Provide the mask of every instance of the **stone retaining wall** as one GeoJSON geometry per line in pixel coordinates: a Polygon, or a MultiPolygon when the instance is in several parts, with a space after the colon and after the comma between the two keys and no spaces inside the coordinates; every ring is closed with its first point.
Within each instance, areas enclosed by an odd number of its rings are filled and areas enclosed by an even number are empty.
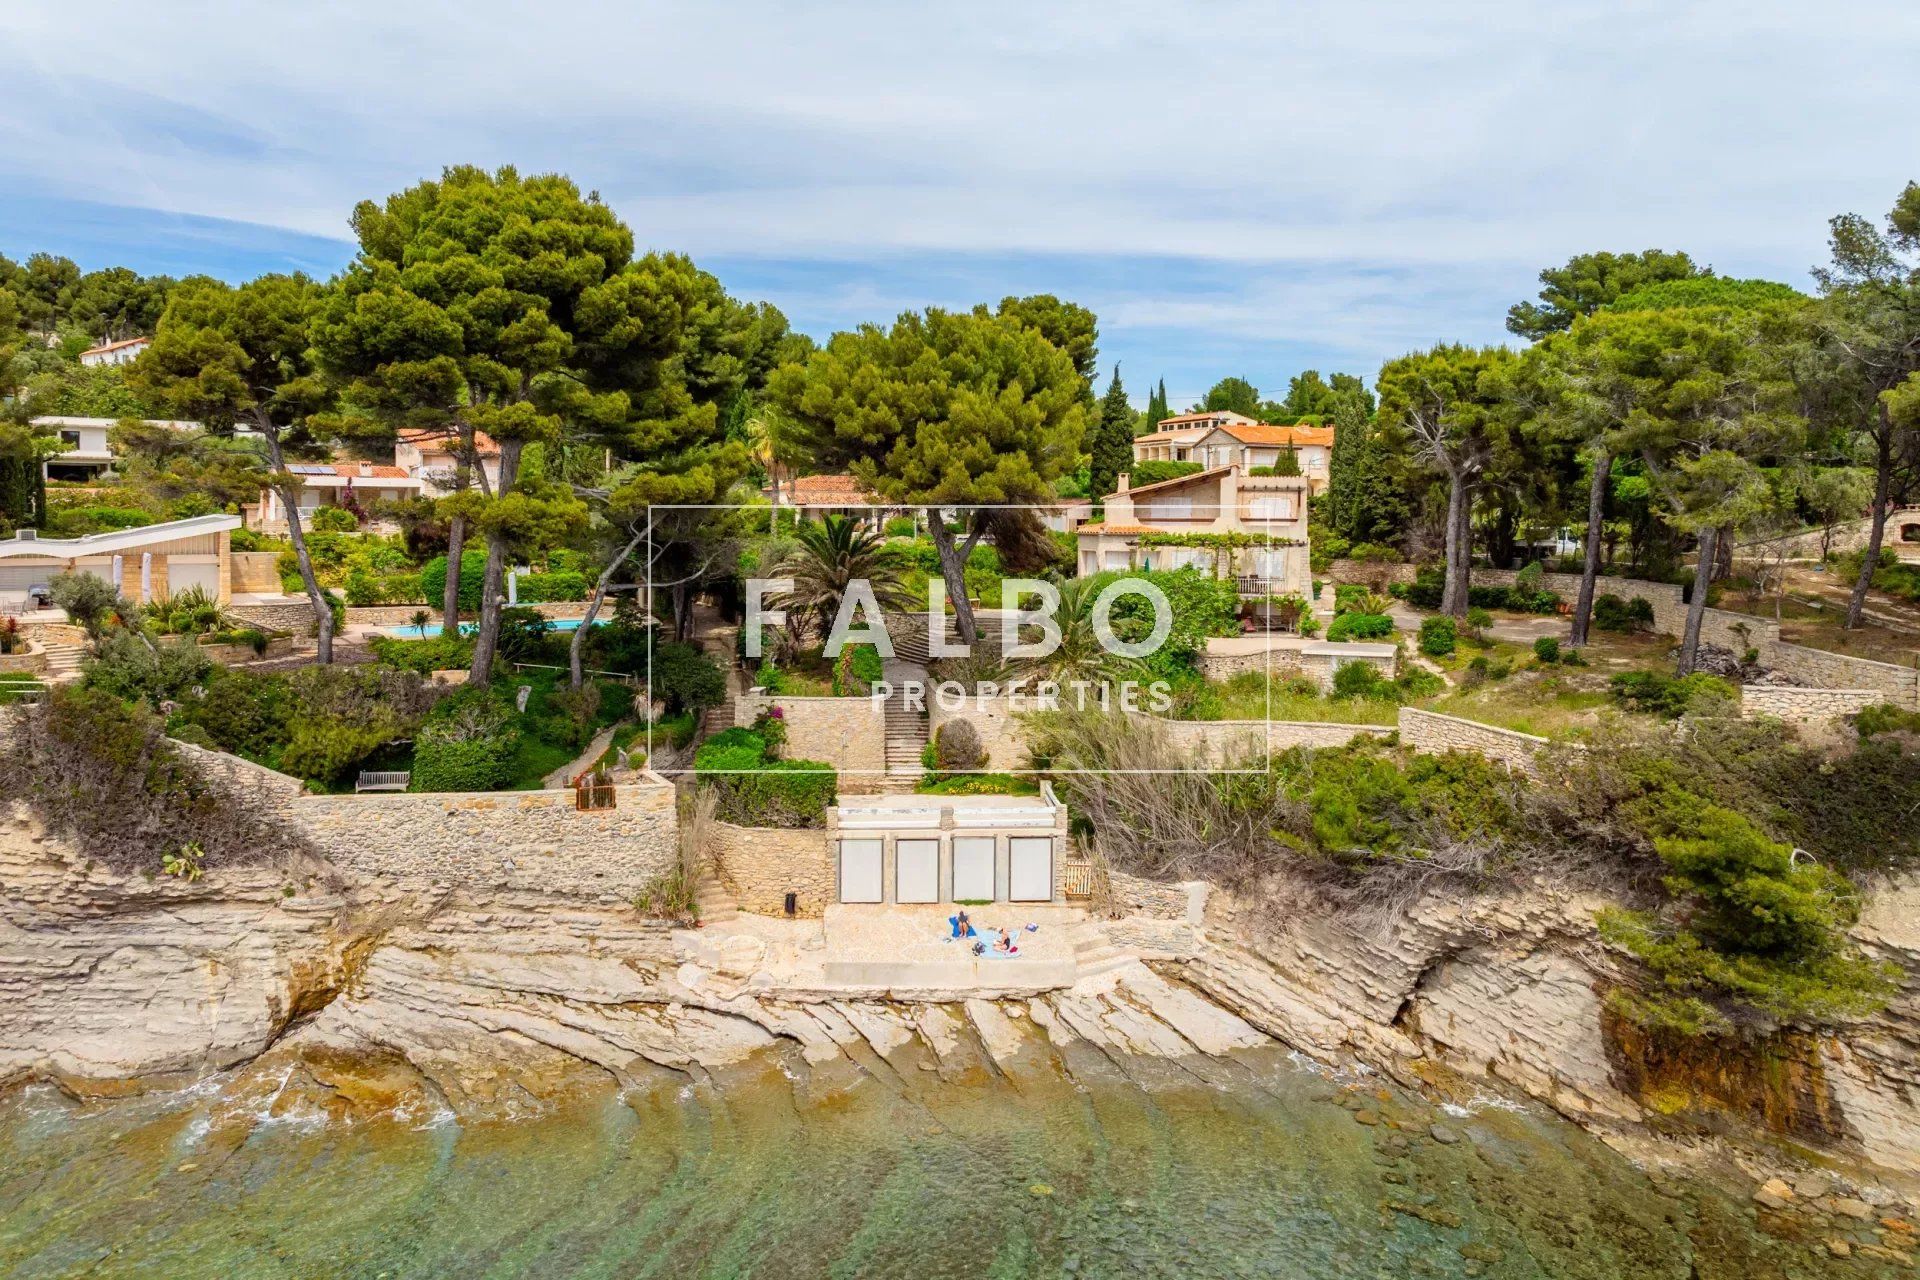
{"type": "Polygon", "coordinates": [[[822,830],[763,828],[748,828],[715,821],[710,849],[715,874],[733,895],[742,911],[774,916],[784,915],[784,894],[796,893],[798,917],[818,918],[835,898],[836,886],[828,833],[822,830]]]}
{"type": "Polygon", "coordinates": [[[1748,685],[1741,688],[1741,715],[1745,718],[1771,717],[1794,723],[1821,723],[1852,714],[1885,700],[1879,693],[1869,690],[1847,690],[1790,686],[1748,685]]]}
{"type": "Polygon", "coordinates": [[[1551,744],[1549,739],[1438,713],[1403,707],[1399,712],[1400,743],[1420,752],[1434,754],[1450,751],[1468,751],[1505,764],[1511,769],[1531,774],[1535,771],[1537,754],[1551,744]]]}
{"type": "Polygon", "coordinates": [[[293,652],[293,637],[284,635],[268,637],[264,651],[258,653],[251,645],[239,644],[202,644],[198,646],[200,653],[212,661],[225,665],[235,665],[268,659],[284,658],[293,652]]]}
{"type": "Polygon", "coordinates": [[[1296,650],[1287,649],[1279,651],[1227,653],[1205,652],[1199,658],[1199,671],[1207,679],[1222,683],[1247,673],[1270,673],[1276,678],[1308,677],[1323,685],[1331,678],[1326,672],[1328,665],[1324,660],[1313,660],[1314,671],[1308,671],[1309,662],[1296,650]]]}
{"type": "Polygon", "coordinates": [[[311,602],[304,597],[291,597],[285,600],[268,603],[247,603],[227,605],[224,610],[234,617],[266,630],[284,631],[297,635],[309,634],[315,625],[311,602]]]}
{"type": "MultiPolygon", "coordinates": [[[[411,625],[415,612],[427,612],[432,623],[438,625],[442,620],[441,602],[393,605],[348,606],[345,616],[349,625],[391,626],[411,625]]],[[[532,609],[549,619],[577,619],[585,617],[586,601],[546,602],[518,606],[532,609]]],[[[610,616],[613,604],[609,601],[603,604],[599,617],[604,618],[610,616]]]]}
{"type": "Polygon", "coordinates": [[[25,673],[38,674],[44,672],[47,667],[44,645],[34,641],[22,641],[20,649],[11,654],[0,654],[0,673],[25,673]]]}
{"type": "Polygon", "coordinates": [[[314,841],[324,855],[343,871],[365,877],[423,881],[481,889],[519,889],[581,897],[625,900],[672,867],[677,853],[677,818],[673,786],[649,773],[641,783],[615,787],[616,807],[592,812],[576,811],[573,791],[306,795],[300,780],[226,754],[177,743],[177,747],[239,800],[284,818],[314,841]]]}
{"type": "Polygon", "coordinates": [[[860,790],[862,775],[871,780],[885,775],[885,707],[868,697],[799,697],[751,691],[735,698],[735,725],[749,727],[761,713],[777,706],[782,710],[788,736],[784,757],[832,764],[842,775],[842,790],[860,790]]]}
{"type": "Polygon", "coordinates": [[[284,589],[278,567],[278,553],[269,551],[265,552],[233,551],[230,555],[229,583],[231,592],[245,594],[278,594],[284,589]]]}
{"type": "Polygon", "coordinates": [[[1108,879],[1114,908],[1123,915],[1146,917],[1163,920],[1197,923],[1203,920],[1208,895],[1213,887],[1206,881],[1164,882],[1116,871],[1108,871],[1108,879]]]}
{"type": "Polygon", "coordinates": [[[1364,736],[1386,736],[1395,732],[1391,727],[1328,722],[1248,721],[1190,721],[1158,720],[1170,743],[1211,766],[1240,762],[1296,747],[1338,747],[1364,736]]]}
{"type": "Polygon", "coordinates": [[[970,722],[977,732],[986,757],[983,769],[992,772],[1012,772],[1029,768],[1029,756],[1020,715],[1035,708],[1035,699],[1030,696],[1015,699],[1007,697],[980,699],[968,694],[960,708],[951,711],[942,706],[929,685],[929,741],[934,740],[943,724],[957,720],[970,722]]]}

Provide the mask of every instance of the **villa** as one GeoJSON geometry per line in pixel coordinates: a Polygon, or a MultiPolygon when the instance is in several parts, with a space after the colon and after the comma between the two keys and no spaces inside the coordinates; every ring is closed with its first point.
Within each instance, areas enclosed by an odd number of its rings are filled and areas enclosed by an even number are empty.
{"type": "MultiPolygon", "coordinates": [[[[393,464],[408,476],[418,481],[425,496],[439,498],[454,492],[459,468],[471,463],[456,452],[457,435],[449,431],[428,429],[402,429],[397,433],[393,464]]],[[[475,432],[475,451],[487,486],[497,491],[500,460],[500,446],[485,433],[475,432]]]]}
{"type": "MultiPolygon", "coordinates": [[[[297,502],[304,523],[322,506],[358,506],[364,508],[382,500],[418,496],[427,491],[427,482],[397,466],[362,461],[337,463],[291,464],[287,469],[302,483],[297,502]]],[[[269,533],[285,532],[287,525],[286,512],[278,489],[262,488],[259,502],[244,506],[248,528],[269,533]]]]}
{"type": "Polygon", "coordinates": [[[1250,476],[1236,462],[1191,475],[1131,489],[1129,475],[1120,475],[1116,492],[1104,498],[1104,518],[1078,527],[1078,571],[1083,576],[1107,570],[1147,569],[1166,570],[1192,565],[1235,580],[1242,596],[1307,595],[1311,586],[1307,524],[1310,481],[1302,476],[1250,476]]]}
{"type": "Polygon", "coordinates": [[[1278,465],[1283,454],[1292,452],[1300,474],[1308,480],[1313,495],[1326,489],[1335,428],[1260,423],[1233,412],[1217,412],[1183,415],[1162,420],[1154,431],[1135,438],[1133,445],[1134,461],[1188,461],[1212,468],[1235,463],[1246,471],[1278,465]]]}
{"type": "Polygon", "coordinates": [[[0,542],[0,613],[19,613],[45,606],[52,577],[69,572],[91,573],[109,582],[125,597],[140,605],[196,588],[224,604],[233,599],[231,531],[241,525],[238,516],[217,514],[66,539],[41,538],[30,528],[0,542]]]}
{"type": "Polygon", "coordinates": [[[126,365],[132,362],[151,345],[151,337],[135,337],[123,340],[103,343],[81,352],[78,358],[81,365],[90,367],[126,365]]]}
{"type": "MultiPolygon", "coordinates": [[[[111,429],[120,419],[55,415],[45,415],[32,418],[32,426],[58,436],[66,449],[43,462],[43,475],[51,481],[93,481],[110,470],[115,459],[109,436],[111,429]]],[[[148,424],[183,430],[197,430],[201,424],[190,421],[149,419],[148,424]]]]}

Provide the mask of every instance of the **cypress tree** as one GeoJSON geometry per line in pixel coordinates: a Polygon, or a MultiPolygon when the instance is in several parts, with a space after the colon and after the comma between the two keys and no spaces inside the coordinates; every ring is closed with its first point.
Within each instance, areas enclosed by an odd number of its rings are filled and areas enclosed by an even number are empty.
{"type": "Polygon", "coordinates": [[[1095,427],[1090,448],[1090,495],[1097,501],[1116,489],[1118,474],[1131,468],[1133,457],[1132,445],[1135,416],[1124,391],[1116,364],[1111,382],[1100,403],[1099,419],[1095,427]]]}
{"type": "Polygon", "coordinates": [[[1162,420],[1170,416],[1164,379],[1162,378],[1150,396],[1144,423],[1141,428],[1143,433],[1154,431],[1162,420]]]}

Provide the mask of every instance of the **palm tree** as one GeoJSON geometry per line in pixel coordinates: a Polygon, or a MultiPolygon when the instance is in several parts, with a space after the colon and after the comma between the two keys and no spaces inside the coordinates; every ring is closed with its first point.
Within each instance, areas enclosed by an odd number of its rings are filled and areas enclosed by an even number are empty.
{"type": "MultiPolygon", "coordinates": [[[[813,619],[820,636],[825,639],[855,584],[863,581],[872,589],[873,599],[883,610],[901,609],[908,601],[908,594],[901,580],[902,568],[897,555],[874,530],[848,517],[829,515],[820,523],[803,522],[795,533],[799,545],[776,566],[774,576],[792,579],[794,588],[774,598],[776,606],[813,619]]],[[[840,654],[842,667],[851,667],[851,647],[840,654]]]]}
{"type": "Polygon", "coordinates": [[[1093,618],[1093,605],[1098,593],[1096,579],[1073,578],[1060,585],[1060,604],[1056,617],[1060,632],[1060,641],[1051,654],[1028,660],[1026,670],[1041,678],[1065,685],[1074,681],[1085,681],[1091,684],[1106,684],[1139,674],[1145,668],[1139,660],[1111,652],[1096,633],[1093,618]]]}

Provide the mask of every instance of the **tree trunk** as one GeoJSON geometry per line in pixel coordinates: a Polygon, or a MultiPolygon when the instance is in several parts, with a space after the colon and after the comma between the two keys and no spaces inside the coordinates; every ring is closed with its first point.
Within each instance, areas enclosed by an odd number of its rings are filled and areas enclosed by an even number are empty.
{"type": "Polygon", "coordinates": [[[1716,548],[1712,578],[1716,582],[1724,580],[1732,575],[1735,546],[1733,526],[1722,526],[1716,532],[1715,544],[1716,548]]]}
{"type": "Polygon", "coordinates": [[[1610,452],[1596,449],[1592,462],[1587,529],[1584,541],[1584,559],[1579,590],[1572,620],[1569,647],[1579,648],[1588,644],[1592,610],[1601,563],[1605,500],[1613,461],[1610,452]]]}
{"type": "Polygon", "coordinates": [[[671,586],[674,616],[673,623],[673,635],[675,642],[688,643],[691,637],[692,607],[692,585],[683,579],[671,586]]]}
{"type": "Polygon", "coordinates": [[[1440,611],[1458,618],[1464,618],[1468,609],[1470,552],[1467,543],[1470,536],[1472,495],[1470,481],[1463,475],[1456,473],[1449,488],[1448,512],[1446,520],[1445,575],[1440,611]]]}
{"type": "Polygon", "coordinates": [[[450,518],[447,560],[447,574],[443,594],[443,635],[458,636],[460,568],[466,533],[464,516],[456,515],[450,518]]]}
{"type": "Polygon", "coordinates": [[[279,440],[278,427],[263,417],[256,422],[266,442],[274,478],[272,483],[286,509],[289,536],[296,559],[296,565],[316,618],[317,661],[325,666],[332,663],[334,624],[331,606],[315,575],[300,518],[297,497],[300,487],[286,467],[279,440]]]}
{"type": "Polygon", "coordinates": [[[1894,435],[1889,406],[1883,397],[1878,408],[1881,419],[1877,442],[1875,494],[1870,519],[1869,535],[1859,576],[1853,588],[1843,626],[1850,631],[1861,625],[1866,597],[1878,564],[1890,509],[1894,435]]]}
{"type": "Polygon", "coordinates": [[[942,577],[955,613],[956,629],[962,641],[970,647],[977,642],[978,628],[967,594],[964,573],[966,559],[982,537],[984,526],[975,527],[969,534],[964,543],[956,546],[943,509],[930,512],[928,523],[940,562],[942,577]]]}
{"type": "Polygon", "coordinates": [[[636,529],[631,538],[606,567],[600,575],[579,626],[570,640],[569,653],[570,688],[576,692],[584,685],[583,653],[585,639],[604,600],[612,578],[651,530],[651,519],[647,523],[636,529]]]}
{"type": "MultiPolygon", "coordinates": [[[[469,679],[469,683],[484,684],[490,681],[498,644],[504,598],[504,585],[508,547],[506,531],[492,527],[486,534],[487,556],[481,594],[481,606],[469,679]]],[[[500,442],[501,449],[498,494],[504,496],[515,483],[524,441],[507,439],[500,442]]]]}
{"type": "Polygon", "coordinates": [[[1701,532],[1694,579],[1678,666],[1678,674],[1684,676],[1694,672],[1713,565],[1717,551],[1718,529],[1708,528],[1701,532]]]}

